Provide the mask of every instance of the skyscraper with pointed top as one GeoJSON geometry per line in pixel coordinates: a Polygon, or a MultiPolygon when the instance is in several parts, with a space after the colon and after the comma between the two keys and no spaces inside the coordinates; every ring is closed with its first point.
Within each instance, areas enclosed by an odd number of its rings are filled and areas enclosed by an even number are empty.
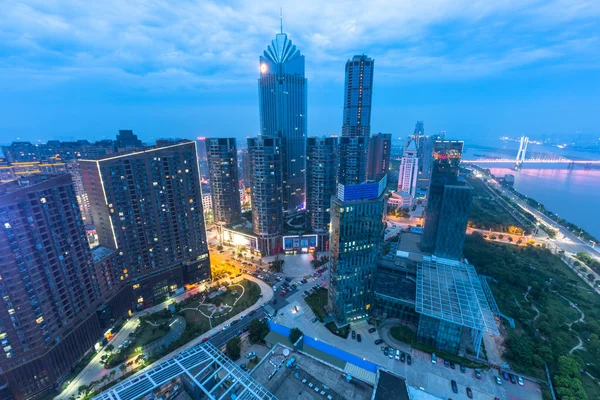
{"type": "Polygon", "coordinates": [[[307,109],[307,81],[305,77],[305,58],[283,31],[282,26],[280,32],[275,38],[260,57],[259,97],[260,119],[260,132],[263,137],[279,137],[281,142],[283,205],[284,210],[293,211],[305,204],[305,168],[307,109]]]}

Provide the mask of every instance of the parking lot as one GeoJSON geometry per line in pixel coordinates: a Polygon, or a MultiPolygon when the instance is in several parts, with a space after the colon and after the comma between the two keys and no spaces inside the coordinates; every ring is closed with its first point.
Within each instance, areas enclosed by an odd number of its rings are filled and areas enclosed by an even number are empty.
{"type": "MultiPolygon", "coordinates": [[[[297,327],[305,333],[310,336],[375,363],[396,373],[406,378],[408,383],[416,387],[421,388],[432,394],[445,399],[468,399],[466,392],[467,386],[472,389],[474,399],[494,400],[495,398],[513,400],[537,400],[542,399],[541,391],[537,383],[524,380],[524,387],[502,379],[502,385],[497,384],[495,378],[499,372],[495,370],[481,370],[482,379],[477,379],[474,370],[469,368],[463,373],[457,364],[455,369],[444,366],[444,360],[438,357],[436,364],[431,363],[431,355],[411,348],[407,345],[403,350],[412,357],[412,365],[385,356],[381,348],[385,343],[375,345],[374,341],[380,338],[379,332],[369,333],[371,326],[364,322],[353,324],[351,328],[361,335],[362,341],[353,340],[351,336],[347,339],[333,335],[320,322],[313,322],[314,315],[299,293],[288,299],[289,305],[282,309],[279,315],[275,318],[275,322],[291,327],[297,327]],[[459,393],[453,393],[451,383],[452,379],[456,381],[459,393]]],[[[307,286],[314,284],[308,281],[307,286]]]]}

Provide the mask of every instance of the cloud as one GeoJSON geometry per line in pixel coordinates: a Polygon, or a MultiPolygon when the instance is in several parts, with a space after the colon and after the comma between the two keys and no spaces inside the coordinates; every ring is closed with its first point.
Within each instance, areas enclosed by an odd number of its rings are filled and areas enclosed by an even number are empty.
{"type": "MultiPolygon", "coordinates": [[[[59,84],[66,81],[92,79],[160,91],[221,87],[254,84],[258,74],[258,58],[278,29],[278,2],[241,0],[226,3],[216,1],[106,0],[101,2],[32,0],[5,2],[0,6],[0,68],[0,88],[7,89],[28,86],[59,84]]],[[[476,79],[532,66],[569,64],[574,67],[579,59],[589,68],[591,59],[597,59],[598,38],[594,22],[600,15],[600,2],[583,0],[545,1],[541,0],[477,1],[458,0],[400,1],[318,1],[288,2],[284,4],[284,29],[307,57],[307,72],[311,81],[317,84],[343,80],[343,62],[354,54],[365,52],[376,58],[378,82],[396,83],[406,79],[437,80],[442,79],[476,79]]]]}

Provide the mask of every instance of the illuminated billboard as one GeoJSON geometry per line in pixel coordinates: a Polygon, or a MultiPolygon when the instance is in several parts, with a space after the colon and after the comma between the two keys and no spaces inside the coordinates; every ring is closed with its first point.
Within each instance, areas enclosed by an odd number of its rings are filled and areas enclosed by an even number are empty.
{"type": "Polygon", "coordinates": [[[311,251],[316,249],[318,244],[318,235],[305,235],[301,236],[283,236],[283,247],[284,251],[299,251],[306,252],[311,251]]]}

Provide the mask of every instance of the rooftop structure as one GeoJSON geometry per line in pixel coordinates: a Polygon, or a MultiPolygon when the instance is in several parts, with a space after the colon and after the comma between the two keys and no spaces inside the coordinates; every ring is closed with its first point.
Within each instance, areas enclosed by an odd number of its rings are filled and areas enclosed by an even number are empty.
{"type": "Polygon", "coordinates": [[[189,383],[207,399],[230,399],[234,398],[240,400],[263,399],[261,400],[278,399],[272,393],[241,369],[214,346],[209,343],[203,343],[182,352],[174,357],[135,375],[93,398],[93,400],[135,400],[146,395],[177,378],[181,377],[189,383]]]}
{"type": "Polygon", "coordinates": [[[317,399],[340,400],[344,399],[353,400],[366,400],[371,399],[372,391],[372,386],[366,383],[354,378],[348,382],[346,378],[347,374],[344,370],[316,358],[302,351],[298,351],[277,343],[273,348],[253,370],[251,376],[279,399],[287,399],[310,400],[317,399]]]}
{"type": "Polygon", "coordinates": [[[407,400],[411,399],[408,390],[405,379],[387,370],[379,369],[377,375],[377,382],[371,400],[388,400],[392,399],[397,400],[407,400]]]}

